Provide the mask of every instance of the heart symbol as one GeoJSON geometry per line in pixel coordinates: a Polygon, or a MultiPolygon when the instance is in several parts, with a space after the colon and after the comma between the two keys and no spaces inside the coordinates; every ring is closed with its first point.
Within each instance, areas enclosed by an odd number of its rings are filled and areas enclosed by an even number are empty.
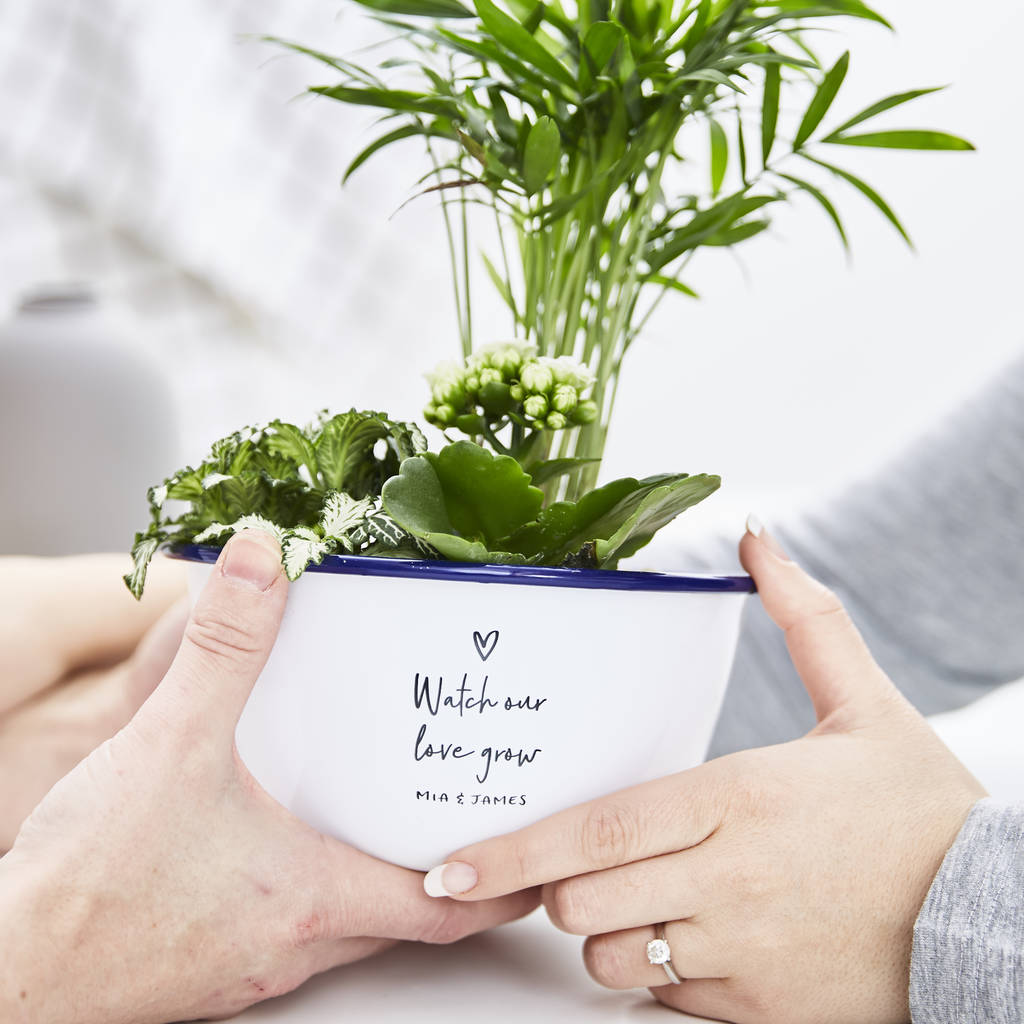
{"type": "Polygon", "coordinates": [[[493,630],[483,637],[480,632],[474,631],[473,638],[474,644],[479,655],[483,661],[486,661],[493,652],[497,644],[499,637],[499,630],[493,630]]]}

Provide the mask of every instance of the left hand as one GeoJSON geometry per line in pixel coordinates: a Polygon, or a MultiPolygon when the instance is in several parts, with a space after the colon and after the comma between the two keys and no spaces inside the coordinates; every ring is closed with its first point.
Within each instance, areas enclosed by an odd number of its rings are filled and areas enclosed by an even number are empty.
{"type": "Polygon", "coordinates": [[[536,906],[536,892],[462,906],[425,897],[420,873],[383,863],[304,824],[269,796],[245,769],[234,742],[238,718],[274,644],[289,592],[278,543],[267,534],[247,530],[230,538],[193,609],[172,666],[133,720],[58,782],[25,822],[11,851],[0,862],[0,1019],[6,1024],[146,1024],[232,1016],[253,1003],[293,989],[312,974],[380,952],[400,940],[451,942],[524,915],[536,906]]]}
{"type": "Polygon", "coordinates": [[[474,901],[544,883],[544,902],[556,926],[587,937],[583,956],[594,979],[611,988],[649,987],[661,1003],[696,1015],[745,1024],[843,1021],[884,1024],[909,1021],[908,986],[913,924],[942,859],[983,790],[894,687],[873,659],[835,596],[786,558],[767,535],[745,536],[740,559],[755,579],[765,608],[785,633],[791,655],[815,706],[819,725],[801,740],[732,756],[568,810],[515,833],[461,850],[427,877],[427,891],[474,901]],[[663,921],[680,985],[668,984],[664,969],[647,962],[646,947],[663,921]]]}
{"type": "Polygon", "coordinates": [[[184,580],[180,565],[159,558],[144,601],[136,602],[120,579],[131,563],[124,555],[89,555],[64,558],[0,558],[0,854],[10,848],[24,819],[58,780],[129,721],[164,675],[177,648],[186,619],[185,603],[175,604],[184,594],[184,580]]]}

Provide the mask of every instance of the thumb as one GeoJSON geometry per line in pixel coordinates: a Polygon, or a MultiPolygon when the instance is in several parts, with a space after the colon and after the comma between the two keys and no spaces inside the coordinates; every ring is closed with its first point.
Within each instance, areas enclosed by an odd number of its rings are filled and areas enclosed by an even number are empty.
{"type": "Polygon", "coordinates": [[[158,712],[166,723],[186,719],[190,728],[197,723],[227,738],[233,737],[240,714],[275,642],[287,599],[288,584],[282,570],[280,545],[269,533],[249,529],[229,538],[185,625],[181,645],[167,675],[146,706],[158,712]]]}
{"type": "Polygon", "coordinates": [[[873,658],[845,609],[834,593],[809,575],[787,556],[777,541],[756,517],[750,516],[739,549],[741,563],[754,579],[764,608],[775,623],[784,631],[790,655],[813,703],[818,721],[841,712],[870,710],[894,694],[894,687],[873,658]]]}
{"type": "Polygon", "coordinates": [[[334,886],[333,898],[337,905],[335,917],[348,935],[366,935],[382,938],[433,943],[450,943],[525,916],[540,904],[540,889],[534,888],[475,903],[433,898],[424,892],[423,874],[378,860],[339,841],[322,837],[320,853],[325,854],[334,886]]]}

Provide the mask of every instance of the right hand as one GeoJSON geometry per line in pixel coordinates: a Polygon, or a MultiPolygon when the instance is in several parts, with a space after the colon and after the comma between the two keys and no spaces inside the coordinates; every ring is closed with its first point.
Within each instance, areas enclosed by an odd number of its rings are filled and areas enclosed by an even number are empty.
{"type": "Polygon", "coordinates": [[[0,863],[0,1016],[6,1021],[146,1024],[233,1015],[253,1003],[291,990],[315,973],[380,952],[398,940],[450,942],[521,916],[537,905],[535,890],[474,904],[432,900],[423,893],[421,874],[383,863],[302,824],[259,787],[240,760],[233,741],[237,720],[275,640],[288,593],[278,546],[269,536],[248,531],[230,539],[188,622],[179,652],[162,683],[130,723],[59,782],[25,823],[11,852],[0,863]]]}

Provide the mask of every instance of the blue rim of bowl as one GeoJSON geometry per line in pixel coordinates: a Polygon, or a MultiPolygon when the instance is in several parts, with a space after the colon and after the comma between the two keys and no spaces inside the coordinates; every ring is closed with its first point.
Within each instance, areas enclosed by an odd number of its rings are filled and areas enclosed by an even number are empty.
{"type": "MultiPolygon", "coordinates": [[[[319,565],[311,565],[305,572],[381,577],[573,588],[647,592],[752,593],[756,589],[752,578],[746,575],[732,576],[681,574],[612,570],[519,566],[398,559],[345,555],[327,555],[319,565]]],[[[213,546],[183,545],[168,549],[169,557],[204,563],[215,563],[222,549],[213,546]]]]}

